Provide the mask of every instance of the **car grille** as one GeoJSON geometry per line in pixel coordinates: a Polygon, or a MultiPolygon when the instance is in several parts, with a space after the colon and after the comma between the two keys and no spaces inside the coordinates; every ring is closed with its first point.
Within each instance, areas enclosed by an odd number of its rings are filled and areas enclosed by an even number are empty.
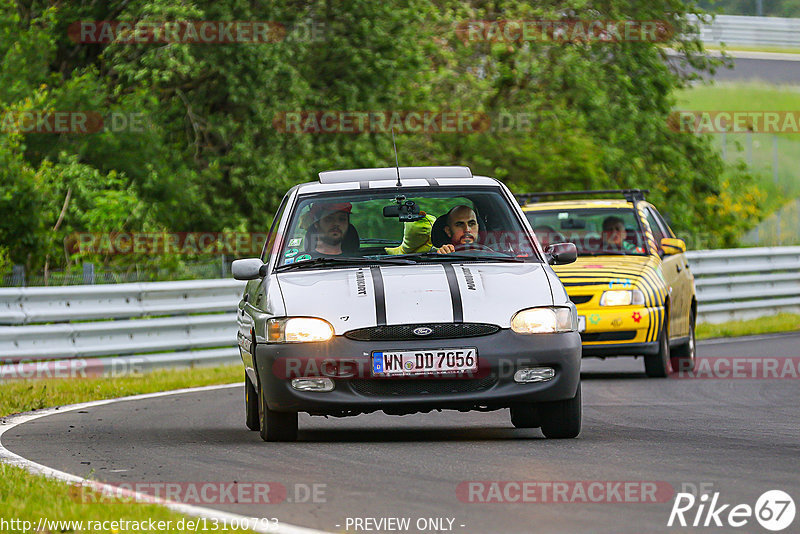
{"type": "Polygon", "coordinates": [[[618,331],[614,332],[586,333],[581,333],[581,340],[585,342],[612,341],[622,341],[634,339],[636,336],[637,331],[618,331]]]}
{"type": "Polygon", "coordinates": [[[360,341],[390,341],[440,339],[472,337],[494,334],[501,329],[496,325],[476,323],[436,323],[430,324],[394,325],[364,328],[350,331],[344,334],[347,338],[360,341]],[[431,328],[432,333],[422,336],[413,334],[413,330],[422,327],[431,328]]]}
{"type": "Polygon", "coordinates": [[[593,295],[576,295],[574,296],[570,295],[569,298],[575,305],[583,304],[590,301],[593,297],[593,295]]]}
{"type": "Polygon", "coordinates": [[[448,394],[469,393],[487,390],[497,382],[496,377],[491,376],[478,379],[355,379],[349,382],[355,392],[367,396],[392,396],[448,394]]]}

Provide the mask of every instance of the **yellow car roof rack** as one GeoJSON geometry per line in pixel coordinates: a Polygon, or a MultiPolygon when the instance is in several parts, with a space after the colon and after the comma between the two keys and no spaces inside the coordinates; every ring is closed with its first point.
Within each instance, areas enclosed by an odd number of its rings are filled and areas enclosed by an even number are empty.
{"type": "Polygon", "coordinates": [[[645,194],[651,192],[647,189],[611,189],[607,190],[562,191],[558,192],[557,191],[517,194],[515,196],[522,205],[541,201],[541,197],[558,196],[576,196],[620,194],[629,202],[642,201],[645,199],[645,194]]]}

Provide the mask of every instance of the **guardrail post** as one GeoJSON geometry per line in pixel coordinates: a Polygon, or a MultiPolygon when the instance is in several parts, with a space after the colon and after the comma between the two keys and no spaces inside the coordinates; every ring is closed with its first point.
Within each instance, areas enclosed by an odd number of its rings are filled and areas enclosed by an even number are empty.
{"type": "Polygon", "coordinates": [[[751,167],[753,166],[753,141],[752,132],[748,131],[746,134],[746,157],[748,166],[751,167]]]}
{"type": "Polygon", "coordinates": [[[226,255],[222,253],[221,258],[221,272],[222,278],[228,278],[229,276],[227,264],[226,259],[226,255]]]}
{"type": "Polygon", "coordinates": [[[773,180],[775,185],[778,186],[778,168],[779,164],[778,159],[778,139],[777,134],[772,134],[773,142],[773,180]]]}
{"type": "Polygon", "coordinates": [[[11,284],[13,286],[20,286],[24,287],[26,284],[26,278],[25,269],[24,265],[15,265],[12,267],[11,284]]]}
{"type": "Polygon", "coordinates": [[[726,133],[724,130],[721,134],[722,152],[722,159],[727,162],[727,144],[726,133]]]}
{"type": "Polygon", "coordinates": [[[93,263],[83,263],[83,284],[90,285],[95,284],[95,271],[93,263]]]}

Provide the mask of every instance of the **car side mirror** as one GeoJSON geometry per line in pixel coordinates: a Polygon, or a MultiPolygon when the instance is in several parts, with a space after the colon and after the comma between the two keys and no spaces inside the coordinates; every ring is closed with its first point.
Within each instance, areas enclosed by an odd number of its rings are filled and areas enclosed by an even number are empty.
{"type": "Polygon", "coordinates": [[[672,255],[684,253],[686,252],[686,246],[685,242],[681,239],[675,238],[662,238],[660,242],[661,249],[663,250],[665,255],[672,255]]]}
{"type": "Polygon", "coordinates": [[[574,243],[557,243],[549,245],[545,248],[545,256],[549,265],[561,265],[575,262],[577,258],[577,249],[574,243]]]}
{"type": "Polygon", "coordinates": [[[233,261],[231,269],[234,278],[238,280],[253,280],[264,277],[267,266],[258,258],[247,258],[233,261]]]}

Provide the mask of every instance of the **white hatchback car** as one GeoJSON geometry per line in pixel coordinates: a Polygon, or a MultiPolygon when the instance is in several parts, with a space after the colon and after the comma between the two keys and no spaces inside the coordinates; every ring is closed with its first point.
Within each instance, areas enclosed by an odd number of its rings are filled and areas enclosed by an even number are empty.
{"type": "Polygon", "coordinates": [[[398,415],[445,409],[485,411],[510,408],[512,424],[519,428],[540,428],[547,438],[577,437],[581,422],[580,370],[581,340],[577,330],[576,310],[550,265],[575,261],[574,244],[556,244],[542,250],[512,193],[498,180],[473,175],[467,167],[404,167],[321,172],[318,181],[290,188],[278,209],[261,257],[234,261],[233,277],[249,281],[238,307],[238,341],[245,369],[247,426],[267,441],[297,440],[299,411],[315,415],[347,416],[378,411],[398,415]]]}

